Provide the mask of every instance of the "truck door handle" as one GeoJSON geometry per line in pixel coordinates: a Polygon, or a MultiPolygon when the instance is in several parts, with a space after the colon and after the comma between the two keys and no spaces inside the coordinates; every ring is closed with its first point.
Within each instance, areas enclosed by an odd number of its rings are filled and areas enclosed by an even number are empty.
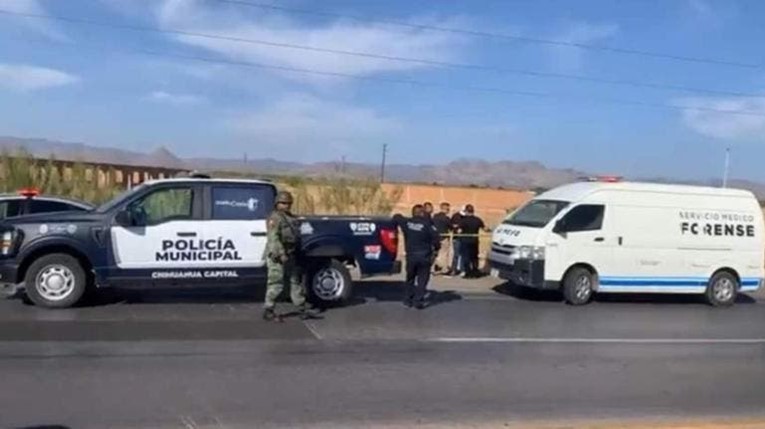
{"type": "Polygon", "coordinates": [[[618,244],[621,246],[623,242],[623,237],[618,237],[618,244]]]}
{"type": "Polygon", "coordinates": [[[196,237],[198,233],[194,232],[178,232],[177,235],[179,237],[196,237]]]}
{"type": "Polygon", "coordinates": [[[604,237],[597,237],[593,239],[595,240],[593,241],[598,242],[602,242],[604,241],[604,237]]]}
{"type": "Polygon", "coordinates": [[[263,237],[267,235],[267,233],[265,232],[252,232],[249,234],[253,237],[263,237]]]}

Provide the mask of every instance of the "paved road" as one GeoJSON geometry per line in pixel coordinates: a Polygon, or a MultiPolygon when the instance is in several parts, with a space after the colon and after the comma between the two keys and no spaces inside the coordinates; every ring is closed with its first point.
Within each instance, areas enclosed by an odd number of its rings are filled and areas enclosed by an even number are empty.
{"type": "Polygon", "coordinates": [[[608,299],[583,308],[566,307],[553,295],[520,296],[517,291],[501,287],[487,295],[440,287],[432,307],[420,312],[400,306],[395,284],[362,283],[358,299],[348,306],[327,311],[324,319],[305,323],[293,318],[280,325],[260,322],[258,297],[238,290],[118,295],[94,306],[60,311],[47,311],[24,305],[20,300],[0,301],[0,428],[57,425],[65,428],[204,427],[242,427],[295,426],[355,427],[381,423],[390,427],[415,424],[451,425],[601,418],[759,417],[765,413],[765,302],[747,298],[731,309],[712,309],[693,299],[642,297],[636,300],[608,299]]]}

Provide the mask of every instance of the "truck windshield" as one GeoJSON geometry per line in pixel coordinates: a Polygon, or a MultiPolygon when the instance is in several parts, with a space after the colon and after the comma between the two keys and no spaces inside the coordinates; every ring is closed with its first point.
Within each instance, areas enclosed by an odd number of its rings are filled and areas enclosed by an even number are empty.
{"type": "Polygon", "coordinates": [[[503,224],[541,228],[548,224],[558,213],[566,207],[569,203],[564,201],[548,200],[533,200],[520,209],[513,213],[504,220],[503,224]]]}
{"type": "Polygon", "coordinates": [[[111,200],[99,206],[95,211],[98,213],[104,213],[109,211],[113,208],[118,206],[121,204],[137,192],[138,192],[146,186],[144,183],[140,185],[135,187],[128,191],[121,193],[111,200]]]}

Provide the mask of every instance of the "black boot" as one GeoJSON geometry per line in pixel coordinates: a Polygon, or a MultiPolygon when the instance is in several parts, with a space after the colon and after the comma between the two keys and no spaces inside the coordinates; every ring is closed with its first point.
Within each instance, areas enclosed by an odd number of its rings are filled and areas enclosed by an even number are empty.
{"type": "Polygon", "coordinates": [[[302,305],[299,309],[299,316],[301,320],[321,319],[318,315],[318,311],[314,308],[310,306],[306,305],[302,305]]]}
{"type": "Polygon", "coordinates": [[[273,308],[268,308],[263,311],[263,315],[262,316],[263,320],[270,322],[274,321],[275,322],[281,322],[282,320],[281,316],[276,313],[273,308]]]}

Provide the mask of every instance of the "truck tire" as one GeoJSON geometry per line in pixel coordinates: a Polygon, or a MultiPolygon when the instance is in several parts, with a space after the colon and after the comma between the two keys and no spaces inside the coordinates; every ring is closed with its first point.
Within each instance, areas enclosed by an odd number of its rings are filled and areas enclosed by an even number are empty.
{"type": "Polygon", "coordinates": [[[70,255],[61,253],[42,256],[31,264],[26,272],[25,281],[26,294],[31,301],[38,306],[50,308],[69,308],[79,302],[87,287],[87,277],[84,270],[78,260],[70,255]]]}
{"type": "Polygon", "coordinates": [[[595,281],[594,276],[588,269],[581,267],[577,267],[570,270],[566,275],[563,282],[563,295],[566,303],[573,305],[584,305],[589,303],[594,293],[594,287],[595,281]]]}
{"type": "Polygon", "coordinates": [[[345,264],[335,259],[328,259],[313,267],[309,272],[308,281],[308,288],[310,296],[314,299],[317,304],[328,305],[343,302],[349,299],[352,294],[353,284],[350,272],[345,264]]]}
{"type": "Polygon", "coordinates": [[[718,307],[727,307],[732,305],[735,303],[739,287],[739,283],[736,277],[729,272],[724,271],[720,271],[713,276],[710,280],[705,293],[706,300],[710,305],[718,307]]]}

